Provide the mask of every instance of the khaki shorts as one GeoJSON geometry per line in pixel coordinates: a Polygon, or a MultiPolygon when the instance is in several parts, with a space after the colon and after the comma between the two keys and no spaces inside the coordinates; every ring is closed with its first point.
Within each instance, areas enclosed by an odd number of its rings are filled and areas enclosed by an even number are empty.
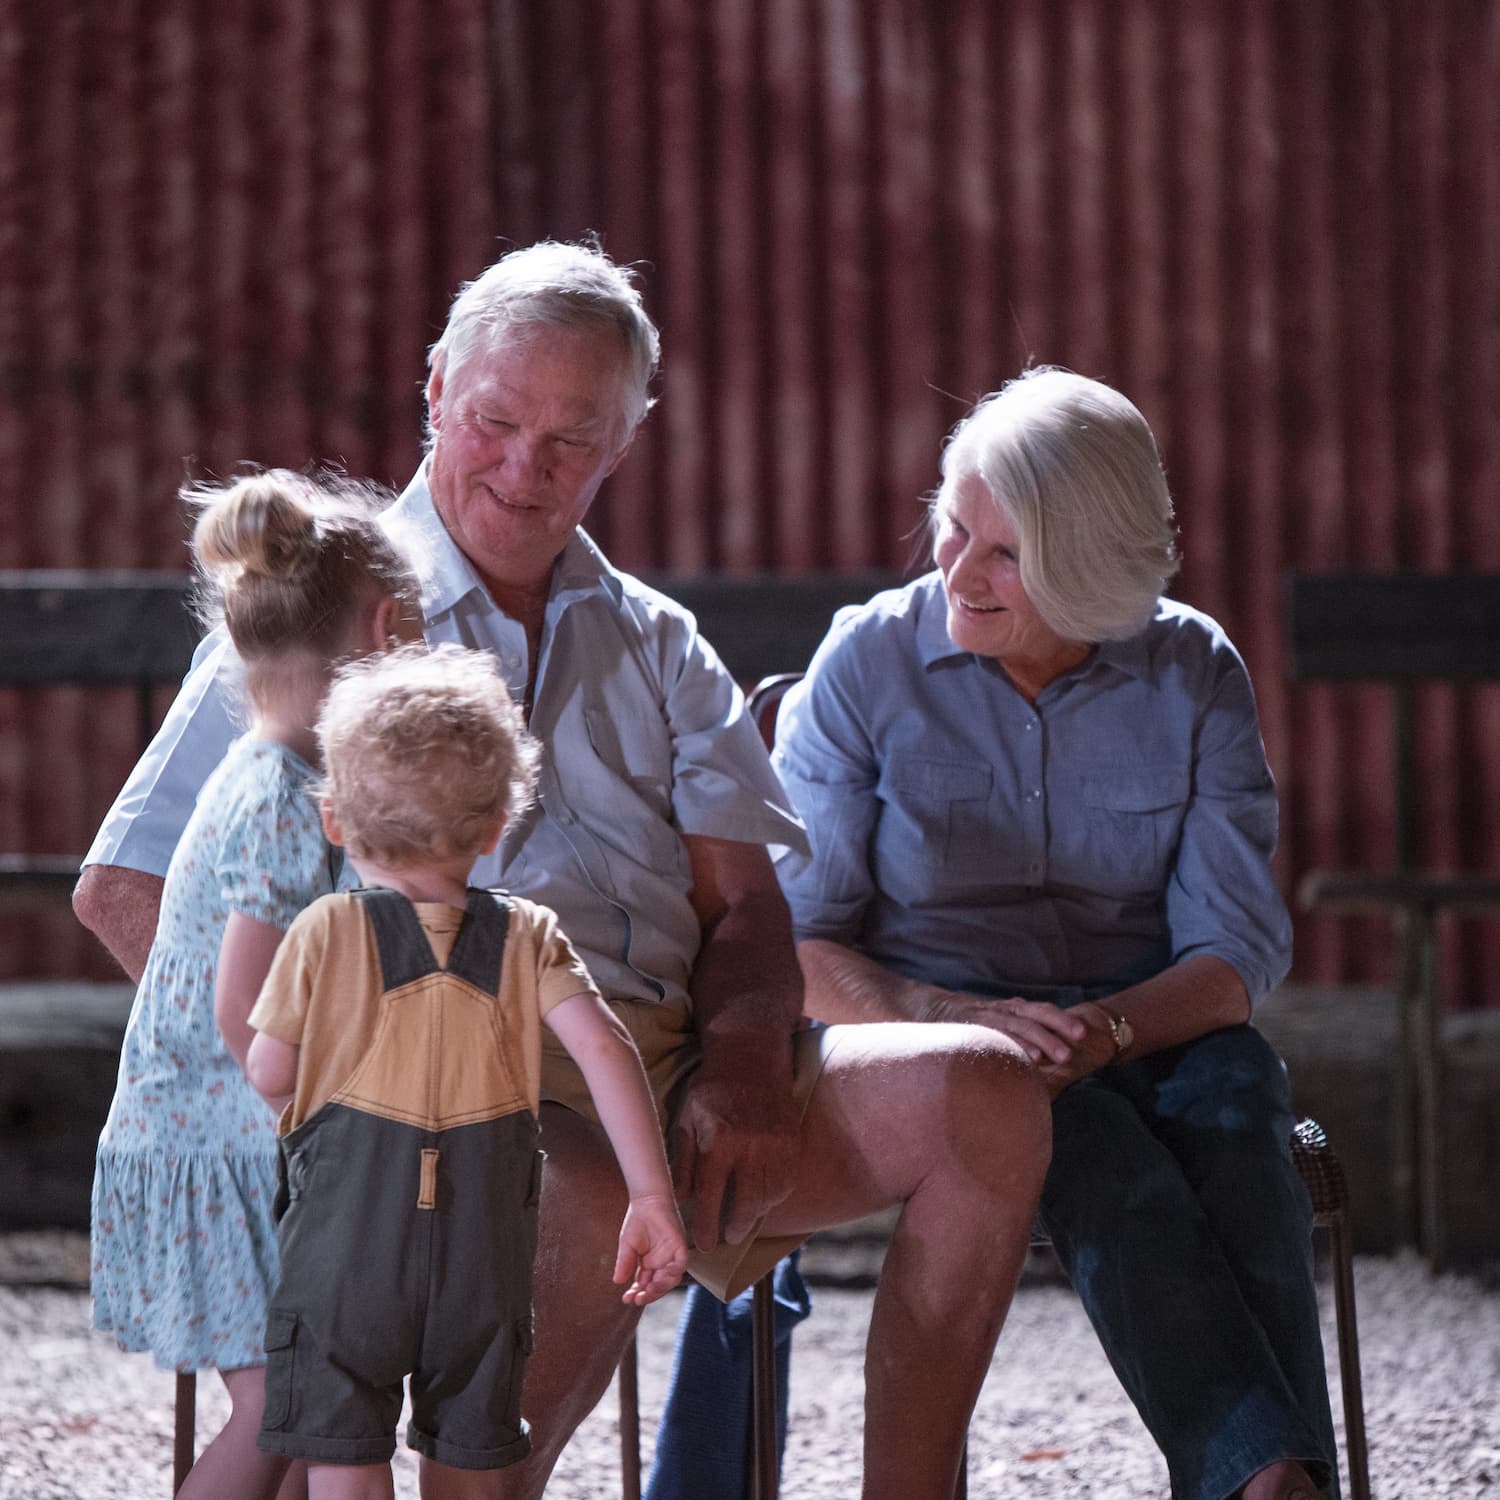
{"type": "MultiPolygon", "coordinates": [[[[625,1025],[641,1054],[664,1131],[669,1131],[684,1088],[701,1061],[701,1050],[689,1017],[663,1004],[619,1000],[608,1005],[625,1025]]],[[[752,1285],[801,1242],[804,1236],[764,1236],[753,1233],[737,1245],[722,1244],[710,1252],[690,1251],[688,1270],[693,1279],[725,1301],[752,1285]]],[[[540,1094],[544,1101],[558,1103],[597,1122],[598,1116],[579,1069],[555,1036],[544,1027],[540,1094]]],[[[793,1036],[793,1097],[800,1114],[804,1113],[813,1089],[840,1032],[839,1028],[812,1027],[798,1030],[793,1036]]]]}

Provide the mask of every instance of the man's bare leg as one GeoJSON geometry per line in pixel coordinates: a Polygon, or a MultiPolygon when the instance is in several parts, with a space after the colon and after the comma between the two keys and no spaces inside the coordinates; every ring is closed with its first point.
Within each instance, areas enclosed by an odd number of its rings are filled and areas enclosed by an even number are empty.
{"type": "Polygon", "coordinates": [[[535,1348],[527,1367],[521,1410],[532,1428],[532,1453],[526,1460],[494,1473],[495,1495],[514,1500],[540,1496],[563,1448],[606,1390],[640,1312],[620,1303],[621,1289],[611,1282],[620,1228],[627,1202],[624,1185],[603,1128],[560,1106],[544,1104],[541,1145],[547,1154],[534,1281],[535,1348]]]}
{"type": "MultiPolygon", "coordinates": [[[[874,1303],[866,1357],[865,1500],[950,1500],[969,1420],[1020,1273],[1050,1152],[1050,1105],[1041,1081],[1007,1038],[978,1026],[874,1024],[845,1028],[812,1095],[805,1115],[797,1186],[766,1218],[764,1233],[804,1234],[902,1204],[874,1303]]],[[[536,1351],[529,1365],[522,1408],[533,1427],[533,1454],[501,1472],[501,1494],[511,1500],[540,1496],[562,1448],[605,1391],[638,1314],[621,1305],[609,1279],[625,1192],[602,1131],[576,1115],[545,1105],[543,1145],[548,1152],[535,1283],[536,1351]]]]}
{"type": "Polygon", "coordinates": [[[950,1500],[968,1424],[1025,1259],[1034,1212],[1050,1156],[1050,1104],[1043,1084],[1007,1038],[976,1026],[876,1024],[845,1028],[807,1107],[798,1187],[766,1218],[765,1233],[806,1233],[901,1202],[902,1208],[877,1289],[866,1351],[863,1500],[950,1500]]]}

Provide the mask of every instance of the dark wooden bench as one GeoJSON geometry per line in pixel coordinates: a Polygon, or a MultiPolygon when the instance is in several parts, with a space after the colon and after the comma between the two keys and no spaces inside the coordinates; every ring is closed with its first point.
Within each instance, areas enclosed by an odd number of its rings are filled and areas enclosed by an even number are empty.
{"type": "MultiPolygon", "coordinates": [[[[8,1186],[0,1201],[0,1227],[87,1226],[94,1145],[107,1110],[132,990],[130,984],[23,980],[0,986],[0,1177],[8,1186]]],[[[156,727],[158,691],[177,683],[188,665],[198,632],[186,605],[189,579],[185,573],[145,572],[0,571],[0,687],[133,687],[138,742],[142,750],[156,727]]],[[[0,852],[0,913],[6,917],[68,907],[83,851],[0,852]]]]}
{"type": "Polygon", "coordinates": [[[1395,866],[1390,871],[1309,871],[1296,893],[1302,907],[1381,915],[1391,921],[1400,1036],[1397,1049],[1393,1189],[1397,1222],[1415,1235],[1434,1266],[1442,1263],[1446,1250],[1443,1214],[1442,1064],[1436,982],[1438,917],[1443,913],[1492,916],[1500,912],[1500,875],[1423,871],[1415,868],[1419,802],[1414,760],[1415,689],[1422,682],[1471,682],[1500,678],[1500,574],[1380,575],[1339,573],[1295,575],[1289,579],[1287,596],[1292,677],[1301,681],[1385,683],[1390,687],[1396,841],[1395,866]]]}
{"type": "Polygon", "coordinates": [[[697,618],[701,632],[713,644],[736,679],[748,688],[774,673],[807,665],[838,607],[868,600],[873,594],[901,582],[898,574],[873,570],[855,573],[770,573],[719,576],[664,573],[645,573],[642,578],[691,610],[697,618]]]}
{"type": "MultiPolygon", "coordinates": [[[[135,689],[139,745],[143,750],[155,728],[154,689],[181,680],[199,634],[185,605],[189,580],[185,572],[0,571],[0,687],[127,686],[135,689]]],[[[70,853],[0,852],[0,913],[66,903],[76,880],[80,858],[70,853]]]]}

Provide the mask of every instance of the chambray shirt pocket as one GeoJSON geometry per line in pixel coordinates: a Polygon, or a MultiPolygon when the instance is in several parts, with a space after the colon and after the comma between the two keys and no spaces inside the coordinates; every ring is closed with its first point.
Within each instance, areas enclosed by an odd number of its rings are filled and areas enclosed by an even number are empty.
{"type": "Polygon", "coordinates": [[[900,879],[900,867],[916,864],[926,869],[945,869],[957,863],[988,862],[994,853],[993,831],[984,816],[993,785],[993,769],[987,764],[892,753],[884,766],[880,794],[883,803],[879,841],[885,850],[900,852],[882,879],[900,879]]]}
{"type": "Polygon", "coordinates": [[[673,824],[670,744],[660,719],[613,714],[598,705],[585,707],[583,717],[591,754],[585,774],[597,794],[594,801],[608,804],[602,828],[611,841],[660,872],[685,870],[685,852],[673,824]]]}
{"type": "Polygon", "coordinates": [[[1189,769],[1183,765],[1096,768],[1079,773],[1079,802],[1084,814],[1076,830],[1075,851],[1100,887],[1119,895],[1162,890],[1176,851],[1190,789],[1189,769]]]}

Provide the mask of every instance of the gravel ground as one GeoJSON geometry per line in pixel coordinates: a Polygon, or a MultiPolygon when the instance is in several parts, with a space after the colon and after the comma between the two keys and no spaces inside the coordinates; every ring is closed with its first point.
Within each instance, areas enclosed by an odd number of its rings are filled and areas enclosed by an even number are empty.
{"type": "MultiPolygon", "coordinates": [[[[42,1252],[13,1238],[0,1254],[0,1275],[12,1283],[0,1291],[0,1500],[165,1500],[169,1490],[172,1381],[142,1356],[126,1356],[88,1328],[88,1293],[74,1284],[86,1252],[80,1239],[50,1236],[42,1252]]],[[[1359,1259],[1356,1270],[1373,1487],[1378,1498],[1500,1495],[1500,1277],[1431,1276],[1415,1259],[1359,1259]]],[[[971,1431],[970,1494],[1039,1500],[1133,1500],[1166,1495],[1165,1468],[1115,1382],[1070,1291],[1043,1278],[1029,1278],[1017,1296],[971,1431]]],[[[871,1293],[825,1286],[815,1289],[816,1312],[797,1337],[783,1493],[791,1500],[858,1495],[862,1346],[871,1293]]],[[[614,1396],[608,1395],[574,1440],[547,1492],[559,1500],[593,1500],[620,1494],[614,1396]]],[[[669,1365],[676,1297],[648,1310],[640,1337],[643,1422],[646,1447],[669,1365]]],[[[225,1398],[212,1377],[200,1381],[199,1440],[222,1420],[225,1398]]],[[[398,1458],[397,1496],[415,1500],[415,1467],[404,1453],[398,1458]]],[[[1326,1297],[1325,1340],[1333,1349],[1332,1297],[1326,1297]]],[[[1335,1413],[1341,1412],[1336,1368],[1332,1374],[1335,1413]]]]}

